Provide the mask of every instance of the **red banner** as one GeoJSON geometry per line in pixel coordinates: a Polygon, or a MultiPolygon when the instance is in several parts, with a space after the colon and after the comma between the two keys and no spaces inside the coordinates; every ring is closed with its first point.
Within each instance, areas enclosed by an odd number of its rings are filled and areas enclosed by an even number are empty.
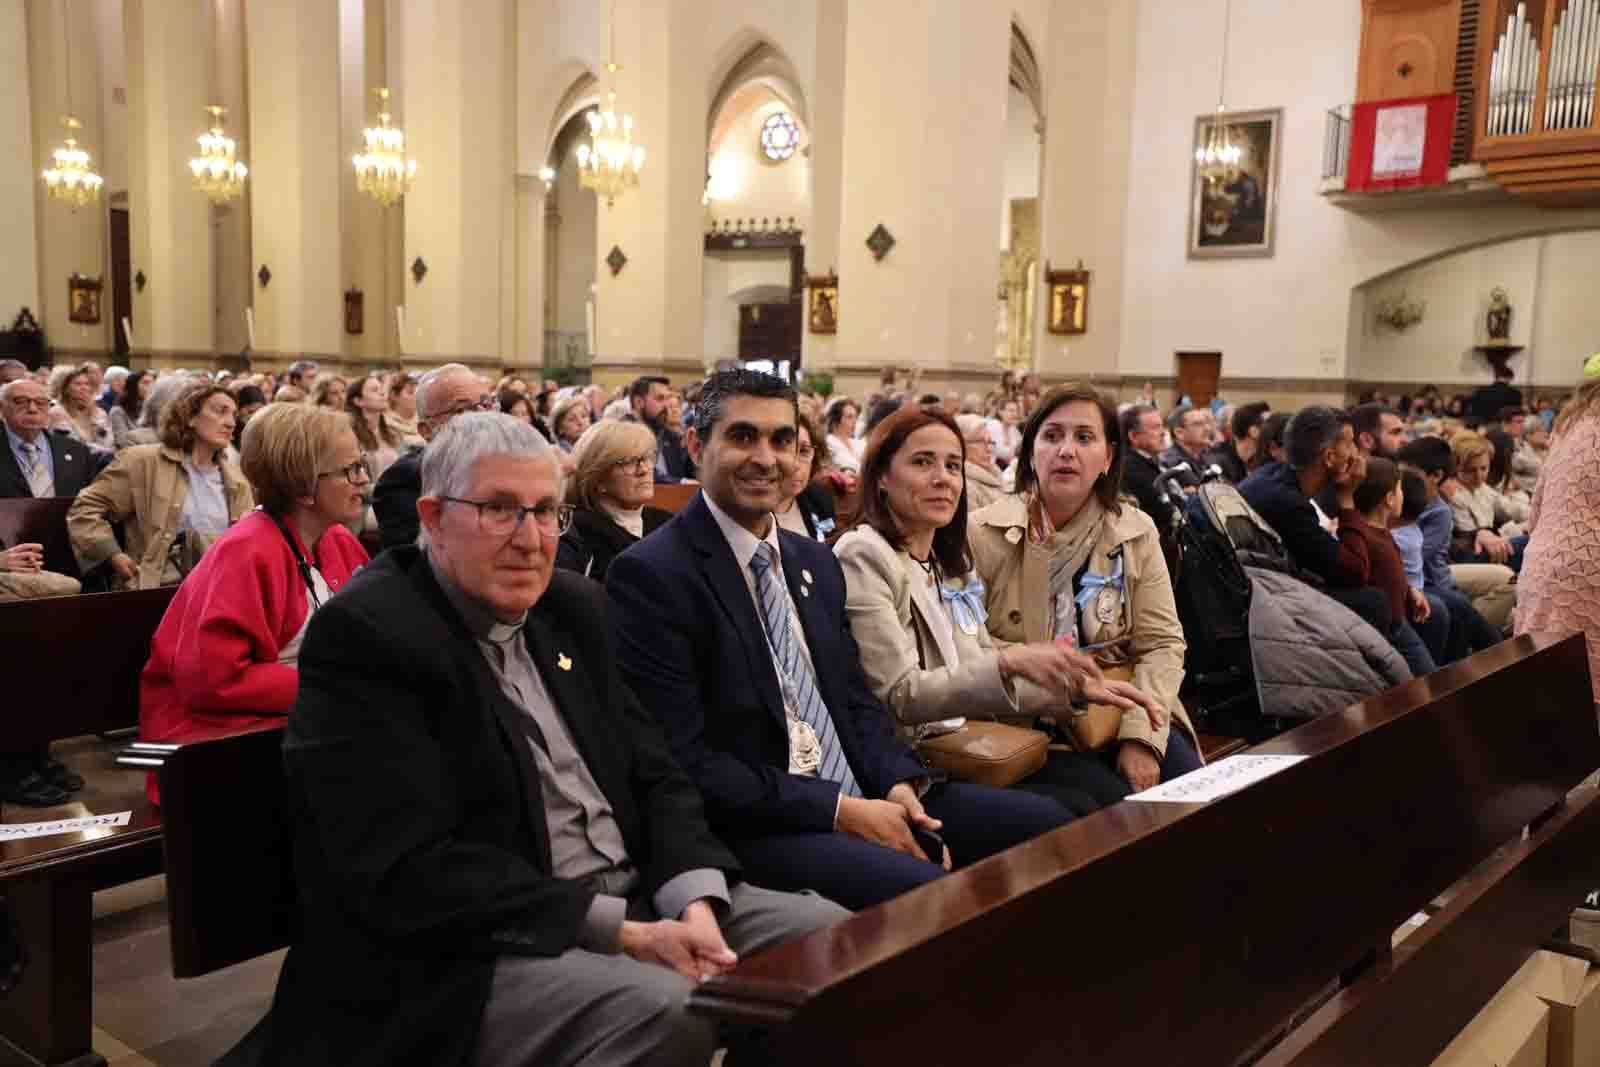
{"type": "Polygon", "coordinates": [[[1353,106],[1351,140],[1346,182],[1346,190],[1376,190],[1441,185],[1447,181],[1457,99],[1454,94],[1362,103],[1353,106]]]}

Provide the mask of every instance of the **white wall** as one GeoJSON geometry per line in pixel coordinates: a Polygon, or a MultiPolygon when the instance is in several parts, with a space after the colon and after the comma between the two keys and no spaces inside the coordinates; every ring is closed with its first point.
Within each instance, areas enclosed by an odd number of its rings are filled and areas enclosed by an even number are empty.
{"type": "MultiPolygon", "coordinates": [[[[1136,79],[1124,242],[1123,322],[1118,363],[1123,374],[1171,375],[1175,350],[1221,349],[1224,377],[1336,379],[1355,374],[1349,353],[1360,348],[1350,302],[1355,288],[1387,272],[1463,247],[1539,232],[1598,224],[1596,212],[1548,212],[1514,203],[1460,209],[1404,210],[1362,215],[1334,206],[1319,196],[1324,112],[1353,98],[1359,39],[1359,4],[1234,0],[1226,101],[1230,110],[1284,107],[1276,254],[1268,259],[1190,261],[1185,256],[1194,119],[1214,106],[1224,0],[1145,0],[1137,15],[1136,79]]],[[[1393,368],[1396,379],[1423,380],[1427,377],[1393,368]]]]}
{"type": "MultiPolygon", "coordinates": [[[[788,109],[770,92],[764,101],[742,113],[732,124],[719,145],[715,146],[708,163],[713,198],[707,209],[711,219],[730,220],[793,217],[802,229],[810,228],[810,162],[801,150],[783,162],[767,160],[760,147],[761,128],[771,115],[788,109]]],[[[809,143],[809,133],[796,115],[792,115],[800,129],[802,147],[809,143]]]]}
{"type": "Polygon", "coordinates": [[[0,0],[0,203],[7,206],[0,214],[0,247],[9,250],[0,260],[0,328],[8,328],[22,307],[29,307],[36,318],[42,318],[36,250],[36,182],[30,104],[28,37],[24,0],[0,0]]]}
{"type": "Polygon", "coordinates": [[[1536,385],[1571,386],[1587,356],[1600,349],[1600,302],[1593,299],[1593,266],[1600,261],[1600,230],[1508,241],[1447,256],[1385,276],[1358,289],[1352,327],[1357,339],[1352,344],[1351,376],[1360,380],[1463,385],[1490,381],[1490,368],[1472,346],[1487,343],[1485,317],[1492,288],[1505,288],[1513,310],[1510,342],[1527,348],[1510,362],[1519,381],[1536,385]],[[1404,293],[1406,300],[1425,303],[1423,321],[1401,332],[1375,322],[1378,305],[1404,293]]]}
{"type": "Polygon", "coordinates": [[[571,154],[560,163],[554,194],[560,221],[556,231],[555,288],[554,304],[548,329],[579,333],[586,328],[586,307],[596,270],[596,235],[598,198],[579,183],[576,158],[571,154]]]}

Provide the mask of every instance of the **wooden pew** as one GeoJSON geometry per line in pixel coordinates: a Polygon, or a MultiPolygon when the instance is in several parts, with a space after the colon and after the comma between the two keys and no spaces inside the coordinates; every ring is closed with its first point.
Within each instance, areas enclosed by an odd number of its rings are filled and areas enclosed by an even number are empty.
{"type": "Polygon", "coordinates": [[[63,738],[138,726],[139,676],[149,657],[150,641],[177,589],[168,587],[150,590],[82,595],[41,600],[0,603],[0,657],[9,675],[6,707],[11,711],[0,725],[0,751],[20,751],[63,738]]]}
{"type": "Polygon", "coordinates": [[[1592,790],[1567,793],[1600,764],[1600,747],[1583,638],[1522,637],[1284,734],[1251,752],[1309,757],[1242,791],[1206,805],[1123,802],[829,928],[750,958],[693,993],[692,1008],[722,1021],[780,1025],[784,1063],[1233,1065],[1267,1051],[1272,1065],[1427,1065],[1600,879],[1600,804],[1592,790]],[[1444,909],[1390,956],[1395,927],[1477,868],[1444,909]],[[1272,1049],[1294,1020],[1314,1009],[1309,1021],[1272,1049]]]}
{"type": "Polygon", "coordinates": [[[656,484],[654,492],[654,496],[651,502],[653,506],[675,513],[681,510],[697,495],[701,487],[697,481],[672,484],[656,484]]]}
{"type": "Polygon", "coordinates": [[[72,497],[50,498],[0,498],[0,546],[10,547],[20,543],[37,543],[43,546],[45,569],[74,578],[81,578],[81,573],[67,533],[66,514],[73,501],[72,497]]]}

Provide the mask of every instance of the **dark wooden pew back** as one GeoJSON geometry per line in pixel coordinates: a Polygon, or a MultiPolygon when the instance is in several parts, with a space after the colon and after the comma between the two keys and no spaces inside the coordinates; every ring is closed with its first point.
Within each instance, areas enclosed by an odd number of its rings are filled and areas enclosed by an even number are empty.
{"type": "Polygon", "coordinates": [[[82,577],[67,534],[66,514],[74,499],[70,497],[50,498],[0,498],[0,545],[8,547],[21,543],[38,543],[44,547],[44,569],[75,578],[82,577]]]}
{"type": "Polygon", "coordinates": [[[135,727],[139,717],[139,677],[149,657],[150,641],[176,591],[176,586],[151,590],[81,595],[40,600],[0,603],[0,659],[9,675],[6,705],[9,712],[0,723],[0,751],[20,751],[61,738],[135,727]]]}
{"type": "Polygon", "coordinates": [[[1289,732],[1251,751],[1310,757],[1243,791],[1203,805],[1124,802],[836,925],[743,961],[731,974],[701,986],[690,1003],[721,1019],[788,1024],[779,1042],[788,1063],[1232,1064],[1260,1049],[1336,980],[1385,955],[1393,929],[1539,819],[1557,812],[1522,848],[1496,893],[1520,887],[1495,943],[1522,947],[1455,964],[1473,973],[1453,1000],[1408,1009],[1429,1014],[1419,1038],[1404,1025],[1365,1027],[1362,1055],[1342,1062],[1426,1064],[1510,975],[1600,874],[1600,803],[1562,806],[1567,793],[1600,764],[1600,748],[1583,640],[1523,637],[1289,732]]]}
{"type": "Polygon", "coordinates": [[[174,977],[197,977],[285,946],[292,940],[296,912],[281,752],[282,726],[264,725],[245,732],[185,744],[166,756],[160,772],[167,892],[174,977]]]}
{"type": "Polygon", "coordinates": [[[677,484],[658,484],[655,488],[651,505],[675,513],[682,510],[701,489],[699,483],[679,483],[677,484]]]}

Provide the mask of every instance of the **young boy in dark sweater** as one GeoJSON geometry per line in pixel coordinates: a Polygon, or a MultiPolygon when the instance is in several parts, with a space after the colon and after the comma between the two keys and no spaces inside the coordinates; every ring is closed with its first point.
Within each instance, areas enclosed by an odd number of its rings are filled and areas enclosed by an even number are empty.
{"type": "Polygon", "coordinates": [[[1437,662],[1411,624],[1426,622],[1432,613],[1424,593],[1409,586],[1400,552],[1389,530],[1390,521],[1403,512],[1403,494],[1396,464],[1380,457],[1370,457],[1364,478],[1354,491],[1354,508],[1343,510],[1339,516],[1339,539],[1353,556],[1361,560],[1365,583],[1385,593],[1392,617],[1396,621],[1389,637],[1417,677],[1434,671],[1437,662]]]}

